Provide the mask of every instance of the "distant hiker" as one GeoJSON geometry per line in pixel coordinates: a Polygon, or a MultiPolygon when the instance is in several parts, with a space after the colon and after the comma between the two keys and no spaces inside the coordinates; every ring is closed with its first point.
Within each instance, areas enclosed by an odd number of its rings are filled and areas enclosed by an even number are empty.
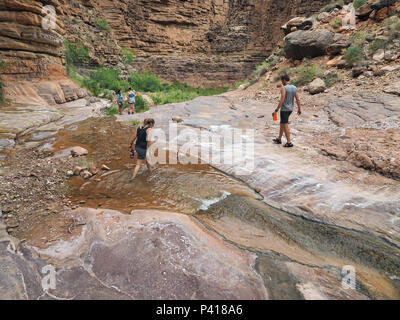
{"type": "Polygon", "coordinates": [[[122,91],[120,90],[118,90],[117,95],[117,101],[119,110],[119,114],[122,115],[123,108],[123,104],[124,98],[122,94],[122,91]]]}
{"type": "Polygon", "coordinates": [[[127,95],[128,97],[127,102],[128,114],[134,114],[135,112],[136,103],[135,98],[135,93],[133,92],[131,87],[129,87],[129,91],[127,95]]]}
{"type": "Polygon", "coordinates": [[[136,153],[137,151],[138,158],[131,181],[135,179],[143,163],[145,163],[149,171],[153,171],[149,163],[146,158],[147,149],[151,144],[150,137],[151,139],[151,131],[154,127],[155,123],[154,119],[145,119],[143,122],[143,126],[139,127],[130,145],[131,150],[135,141],[136,141],[135,147],[136,153]]]}
{"type": "Polygon", "coordinates": [[[294,107],[294,100],[295,98],[298,106],[298,115],[301,115],[301,104],[300,99],[295,86],[290,84],[290,77],[287,75],[283,75],[281,78],[281,82],[276,87],[280,88],[281,94],[281,99],[278,107],[273,114],[277,114],[281,108],[280,117],[281,120],[280,125],[280,130],[278,138],[273,139],[274,143],[279,144],[283,143],[281,140],[282,138],[284,132],[286,137],[287,142],[283,147],[294,147],[291,141],[289,125],[289,118],[293,111],[294,107]]]}

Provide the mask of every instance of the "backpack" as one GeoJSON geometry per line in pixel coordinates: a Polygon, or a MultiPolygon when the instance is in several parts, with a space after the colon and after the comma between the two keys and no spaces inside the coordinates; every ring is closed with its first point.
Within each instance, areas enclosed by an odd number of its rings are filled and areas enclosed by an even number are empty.
{"type": "Polygon", "coordinates": [[[127,101],[131,104],[135,103],[135,97],[134,93],[130,93],[129,96],[129,100],[127,101]]]}

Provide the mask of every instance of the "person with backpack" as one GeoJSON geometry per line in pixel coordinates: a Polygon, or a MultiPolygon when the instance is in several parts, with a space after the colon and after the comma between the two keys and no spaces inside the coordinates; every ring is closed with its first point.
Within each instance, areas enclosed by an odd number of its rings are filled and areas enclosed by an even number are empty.
{"type": "Polygon", "coordinates": [[[120,115],[122,115],[123,110],[123,106],[124,98],[122,94],[122,90],[119,89],[117,92],[117,100],[119,112],[120,115]]]}
{"type": "Polygon", "coordinates": [[[137,161],[131,181],[135,180],[138,173],[143,163],[145,163],[147,167],[151,173],[152,169],[149,163],[146,158],[147,150],[149,146],[150,148],[151,143],[150,139],[151,135],[151,132],[154,127],[155,123],[154,119],[145,119],[143,122],[143,126],[139,127],[136,132],[130,145],[130,149],[132,153],[133,147],[134,142],[135,144],[135,150],[137,154],[137,161]]]}
{"type": "Polygon", "coordinates": [[[129,87],[129,91],[127,95],[127,101],[128,115],[132,113],[133,115],[135,112],[136,103],[135,98],[135,93],[133,92],[131,87],[129,87]]]}

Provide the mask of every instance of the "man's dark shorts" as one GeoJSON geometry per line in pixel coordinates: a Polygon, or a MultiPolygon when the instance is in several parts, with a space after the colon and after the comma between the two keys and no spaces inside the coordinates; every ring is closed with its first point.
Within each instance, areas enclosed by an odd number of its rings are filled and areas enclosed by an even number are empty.
{"type": "Polygon", "coordinates": [[[145,160],[146,158],[146,156],[147,150],[139,147],[136,147],[135,149],[138,155],[138,159],[141,160],[145,160]]]}
{"type": "Polygon", "coordinates": [[[292,113],[292,111],[281,111],[280,114],[281,122],[279,123],[284,124],[288,124],[289,122],[289,118],[292,113]]]}

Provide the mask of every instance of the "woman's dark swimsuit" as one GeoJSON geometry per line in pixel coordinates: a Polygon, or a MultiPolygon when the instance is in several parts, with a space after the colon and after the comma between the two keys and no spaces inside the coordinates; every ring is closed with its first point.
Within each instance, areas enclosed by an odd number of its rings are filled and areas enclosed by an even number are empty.
{"type": "Polygon", "coordinates": [[[136,142],[135,149],[138,155],[138,159],[140,160],[144,160],[146,159],[147,147],[147,129],[149,129],[149,127],[142,127],[137,129],[137,138],[136,142]]]}

